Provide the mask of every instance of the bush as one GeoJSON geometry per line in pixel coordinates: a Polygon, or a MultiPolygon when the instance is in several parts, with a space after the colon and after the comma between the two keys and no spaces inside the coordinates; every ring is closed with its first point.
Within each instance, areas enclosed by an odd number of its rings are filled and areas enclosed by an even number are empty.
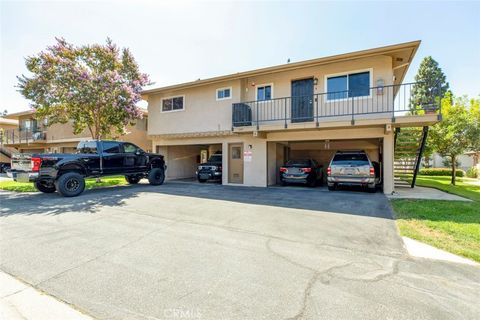
{"type": "MultiPolygon", "coordinates": [[[[428,169],[420,169],[419,172],[420,175],[433,176],[451,176],[452,172],[452,170],[448,168],[430,168],[428,169]]],[[[457,168],[456,173],[456,177],[464,177],[465,175],[465,171],[457,168]]]]}
{"type": "Polygon", "coordinates": [[[466,173],[467,177],[472,178],[478,178],[479,176],[479,172],[477,168],[476,167],[472,167],[468,169],[466,173]]]}

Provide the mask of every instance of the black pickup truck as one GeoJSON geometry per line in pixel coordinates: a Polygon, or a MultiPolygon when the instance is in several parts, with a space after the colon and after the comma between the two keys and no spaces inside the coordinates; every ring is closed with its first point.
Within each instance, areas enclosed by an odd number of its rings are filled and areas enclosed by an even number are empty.
{"type": "Polygon", "coordinates": [[[147,153],[132,143],[115,141],[80,141],[75,154],[16,154],[12,156],[12,168],[10,172],[13,179],[20,182],[32,182],[39,191],[46,193],[52,193],[56,191],[63,196],[70,197],[76,196],[82,193],[85,187],[85,177],[100,177],[112,175],[124,175],[128,183],[136,184],[143,178],[148,178],[150,185],[160,185],[164,183],[166,166],[163,155],[147,153]]]}

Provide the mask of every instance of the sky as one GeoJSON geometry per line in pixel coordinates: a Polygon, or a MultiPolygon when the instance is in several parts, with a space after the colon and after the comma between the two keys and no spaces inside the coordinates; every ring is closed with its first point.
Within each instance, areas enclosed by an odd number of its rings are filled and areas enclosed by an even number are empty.
{"type": "Polygon", "coordinates": [[[254,1],[235,2],[131,1],[0,1],[0,110],[6,110],[10,113],[29,109],[29,103],[16,89],[16,76],[27,73],[23,58],[36,54],[55,42],[55,37],[64,37],[68,42],[78,45],[104,42],[108,36],[119,46],[130,48],[142,71],[148,74],[156,87],[287,63],[287,58],[294,62],[415,40],[423,40],[405,80],[412,81],[422,58],[431,55],[440,65],[446,75],[454,94],[474,97],[480,95],[480,1],[469,2],[421,1],[416,2],[368,1],[343,2],[299,1],[292,2],[254,1]]]}

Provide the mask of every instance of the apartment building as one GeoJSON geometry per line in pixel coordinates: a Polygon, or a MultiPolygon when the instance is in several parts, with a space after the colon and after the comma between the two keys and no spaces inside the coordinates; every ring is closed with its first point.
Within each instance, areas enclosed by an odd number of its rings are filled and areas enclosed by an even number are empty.
{"type": "MultiPolygon", "coordinates": [[[[22,112],[9,114],[4,118],[18,120],[17,128],[11,129],[6,129],[3,133],[4,146],[16,148],[20,153],[69,153],[74,152],[79,141],[92,139],[91,135],[87,129],[79,134],[73,134],[73,127],[71,123],[64,123],[48,124],[48,119],[36,119],[34,109],[22,112]]],[[[134,125],[127,126],[126,131],[128,133],[118,138],[121,140],[131,142],[137,145],[147,151],[151,150],[151,142],[147,137],[148,114],[145,110],[143,119],[138,119],[134,125]]]]}
{"type": "Polygon", "coordinates": [[[411,106],[412,83],[402,83],[406,73],[419,46],[420,41],[399,44],[259,69],[153,89],[145,90],[142,95],[148,102],[149,121],[148,134],[152,141],[152,149],[165,155],[168,166],[167,179],[194,178],[197,165],[205,155],[220,151],[223,155],[223,184],[265,187],[279,183],[279,168],[287,159],[314,158],[326,168],[336,150],[364,149],[373,160],[381,164],[384,193],[391,193],[394,189],[396,169],[414,170],[429,127],[441,119],[440,108],[435,89],[431,90],[432,99],[428,105],[411,106]],[[404,139],[407,143],[400,143],[402,132],[413,132],[419,132],[415,139],[404,139]],[[401,157],[406,149],[409,153],[409,158],[401,157]]]}
{"type": "Polygon", "coordinates": [[[8,119],[1,117],[0,118],[0,173],[2,170],[2,165],[10,163],[11,159],[11,154],[17,150],[13,148],[5,146],[4,143],[4,134],[6,131],[14,129],[18,127],[18,121],[13,119],[8,119]]]}

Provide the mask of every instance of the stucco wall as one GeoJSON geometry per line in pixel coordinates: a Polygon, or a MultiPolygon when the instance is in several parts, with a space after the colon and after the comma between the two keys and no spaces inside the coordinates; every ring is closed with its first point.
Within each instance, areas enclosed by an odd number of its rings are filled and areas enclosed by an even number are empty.
{"type": "MultiPolygon", "coordinates": [[[[473,156],[467,155],[459,155],[457,159],[460,164],[458,168],[461,169],[465,170],[465,171],[474,166],[474,161],[473,156]]],[[[445,159],[445,158],[441,156],[437,153],[433,153],[431,164],[433,168],[446,168],[446,167],[443,163],[445,159]]]]}
{"type": "MultiPolygon", "coordinates": [[[[272,132],[267,134],[263,137],[255,137],[251,134],[241,134],[229,136],[217,137],[191,138],[169,139],[153,139],[154,150],[158,145],[160,153],[167,152],[167,164],[172,175],[176,169],[169,164],[168,152],[165,146],[182,146],[205,144],[222,144],[223,160],[223,173],[228,172],[228,143],[242,143],[245,151],[252,151],[252,160],[244,163],[244,181],[243,185],[264,187],[274,182],[278,164],[283,162],[283,142],[288,141],[295,141],[336,140],[330,144],[330,150],[343,149],[366,149],[373,160],[378,162],[378,148],[382,148],[384,153],[384,192],[389,193],[393,191],[393,136],[391,132],[385,133],[383,126],[374,128],[352,128],[294,131],[272,132]],[[336,141],[340,139],[345,139],[353,141],[336,141]],[[282,158],[278,160],[277,155],[282,158]],[[360,139],[355,141],[351,139],[360,139]]],[[[320,150],[318,154],[312,154],[312,158],[318,156],[324,163],[328,162],[332,152],[319,156],[320,150]]],[[[223,183],[228,185],[228,174],[223,174],[223,183]]],[[[199,153],[199,149],[192,147],[187,147],[186,150],[194,151],[199,153]]]]}
{"type": "Polygon", "coordinates": [[[192,132],[217,131],[231,130],[232,103],[240,101],[240,81],[232,81],[220,84],[193,88],[187,90],[175,91],[149,96],[148,101],[149,118],[150,124],[148,130],[149,134],[166,134],[192,132]],[[161,112],[162,106],[162,98],[184,95],[184,111],[161,112]],[[232,87],[232,99],[216,101],[216,89],[222,87],[232,87]]]}
{"type": "MultiPolygon", "coordinates": [[[[296,79],[313,78],[319,79],[313,93],[326,93],[325,76],[341,73],[371,70],[371,85],[376,87],[377,81],[382,80],[385,86],[393,83],[392,57],[386,56],[377,56],[329,64],[318,66],[280,72],[210,85],[166,92],[159,94],[149,94],[148,99],[148,108],[150,120],[149,135],[194,132],[200,132],[230,130],[232,125],[232,103],[252,101],[256,100],[256,86],[264,84],[273,84],[273,98],[286,97],[291,97],[291,81],[296,79]],[[184,96],[185,102],[185,107],[183,111],[161,112],[162,97],[184,96]],[[223,87],[232,87],[232,99],[216,101],[216,89],[223,87]]],[[[355,113],[372,111],[372,105],[387,101],[391,102],[392,93],[385,89],[382,95],[372,91],[372,98],[356,98],[355,105],[355,113]]],[[[323,104],[317,108],[320,115],[333,115],[339,112],[349,112],[349,110],[340,110],[339,108],[351,108],[349,103],[336,101],[323,104]]],[[[282,112],[283,117],[284,102],[275,100],[263,103],[262,111],[274,113],[282,112]]],[[[287,116],[290,117],[290,107],[286,106],[287,116]]],[[[253,119],[256,120],[256,112],[253,112],[253,119]]],[[[368,117],[378,117],[378,115],[368,115],[368,117]]]]}

